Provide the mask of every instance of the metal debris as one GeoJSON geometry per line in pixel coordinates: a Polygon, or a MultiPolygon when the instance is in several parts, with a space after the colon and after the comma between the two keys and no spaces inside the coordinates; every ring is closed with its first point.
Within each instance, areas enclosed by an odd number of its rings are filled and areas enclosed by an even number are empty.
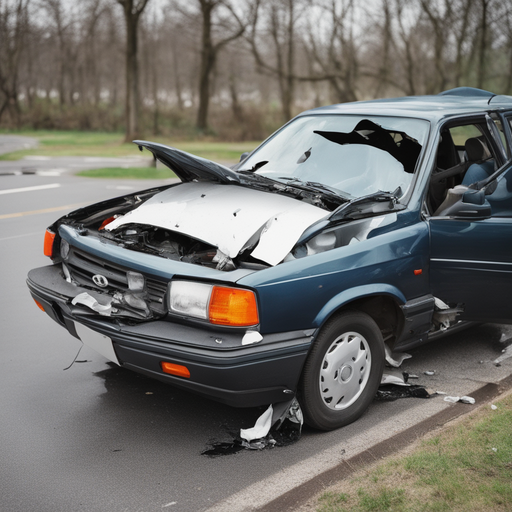
{"type": "Polygon", "coordinates": [[[392,352],[389,346],[385,343],[385,358],[387,363],[392,367],[399,368],[403,362],[403,361],[412,357],[412,355],[406,353],[400,352],[392,352]]]}
{"type": "Polygon", "coordinates": [[[87,307],[103,316],[111,316],[112,311],[113,309],[111,304],[112,300],[110,298],[110,304],[106,305],[99,304],[96,298],[95,298],[88,293],[84,292],[74,297],[71,303],[75,305],[79,304],[87,307]]]}
{"type": "Polygon", "coordinates": [[[407,372],[399,372],[391,370],[385,372],[382,377],[381,382],[381,386],[386,385],[411,386],[408,381],[409,376],[407,372]]]}

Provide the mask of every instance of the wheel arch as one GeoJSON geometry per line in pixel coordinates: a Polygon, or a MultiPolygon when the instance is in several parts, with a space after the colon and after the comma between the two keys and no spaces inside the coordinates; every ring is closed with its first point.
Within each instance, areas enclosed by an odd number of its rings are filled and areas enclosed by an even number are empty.
{"type": "Polygon", "coordinates": [[[384,284],[380,286],[376,285],[362,286],[343,291],[325,304],[316,317],[314,323],[317,335],[324,325],[332,318],[348,310],[360,311],[367,314],[375,321],[382,333],[383,339],[392,347],[405,326],[405,318],[401,306],[407,302],[403,293],[394,286],[384,284]]]}

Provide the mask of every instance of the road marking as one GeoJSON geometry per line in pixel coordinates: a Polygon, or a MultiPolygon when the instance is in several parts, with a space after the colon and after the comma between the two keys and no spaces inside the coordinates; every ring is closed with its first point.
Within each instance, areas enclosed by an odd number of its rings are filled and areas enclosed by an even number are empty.
{"type": "Polygon", "coordinates": [[[30,233],[17,235],[1,238],[0,237],[0,241],[2,241],[19,238],[24,237],[37,235],[42,236],[42,232],[41,231],[30,233]]]}
{"type": "Polygon", "coordinates": [[[78,203],[76,204],[66,205],[58,207],[55,207],[38,210],[32,211],[28,211],[15,213],[0,215],[0,220],[5,219],[25,216],[46,213],[61,211],[66,210],[72,210],[90,203],[78,203]]]}
{"type": "Polygon", "coordinates": [[[54,184],[43,185],[37,186],[18,188],[12,189],[0,190],[0,195],[5,194],[33,191],[40,190],[58,188],[62,186],[58,183],[54,183],[54,184]]]}

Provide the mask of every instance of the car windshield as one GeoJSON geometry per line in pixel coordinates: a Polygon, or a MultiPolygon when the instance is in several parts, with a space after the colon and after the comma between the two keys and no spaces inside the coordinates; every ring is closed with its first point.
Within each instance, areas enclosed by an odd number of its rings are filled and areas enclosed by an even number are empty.
{"type": "Polygon", "coordinates": [[[333,192],[351,199],[361,197],[381,191],[392,192],[399,190],[398,196],[403,195],[410,186],[419,155],[428,135],[429,123],[423,120],[393,117],[341,115],[312,115],[299,117],[287,125],[258,149],[238,167],[237,171],[249,171],[288,184],[299,183],[314,186],[323,185],[333,192]]]}

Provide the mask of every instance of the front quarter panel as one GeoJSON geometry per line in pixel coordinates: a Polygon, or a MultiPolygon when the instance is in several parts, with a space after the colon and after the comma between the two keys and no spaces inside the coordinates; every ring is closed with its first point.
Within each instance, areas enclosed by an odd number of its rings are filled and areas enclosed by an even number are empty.
{"type": "Polygon", "coordinates": [[[429,241],[427,225],[423,222],[417,222],[354,244],[282,264],[244,277],[237,283],[257,290],[259,300],[260,322],[260,332],[265,333],[302,329],[317,328],[331,315],[340,308],[353,300],[369,295],[386,295],[394,297],[399,304],[428,292],[428,267],[429,241]],[[421,270],[421,274],[415,274],[414,270],[421,270]]]}

